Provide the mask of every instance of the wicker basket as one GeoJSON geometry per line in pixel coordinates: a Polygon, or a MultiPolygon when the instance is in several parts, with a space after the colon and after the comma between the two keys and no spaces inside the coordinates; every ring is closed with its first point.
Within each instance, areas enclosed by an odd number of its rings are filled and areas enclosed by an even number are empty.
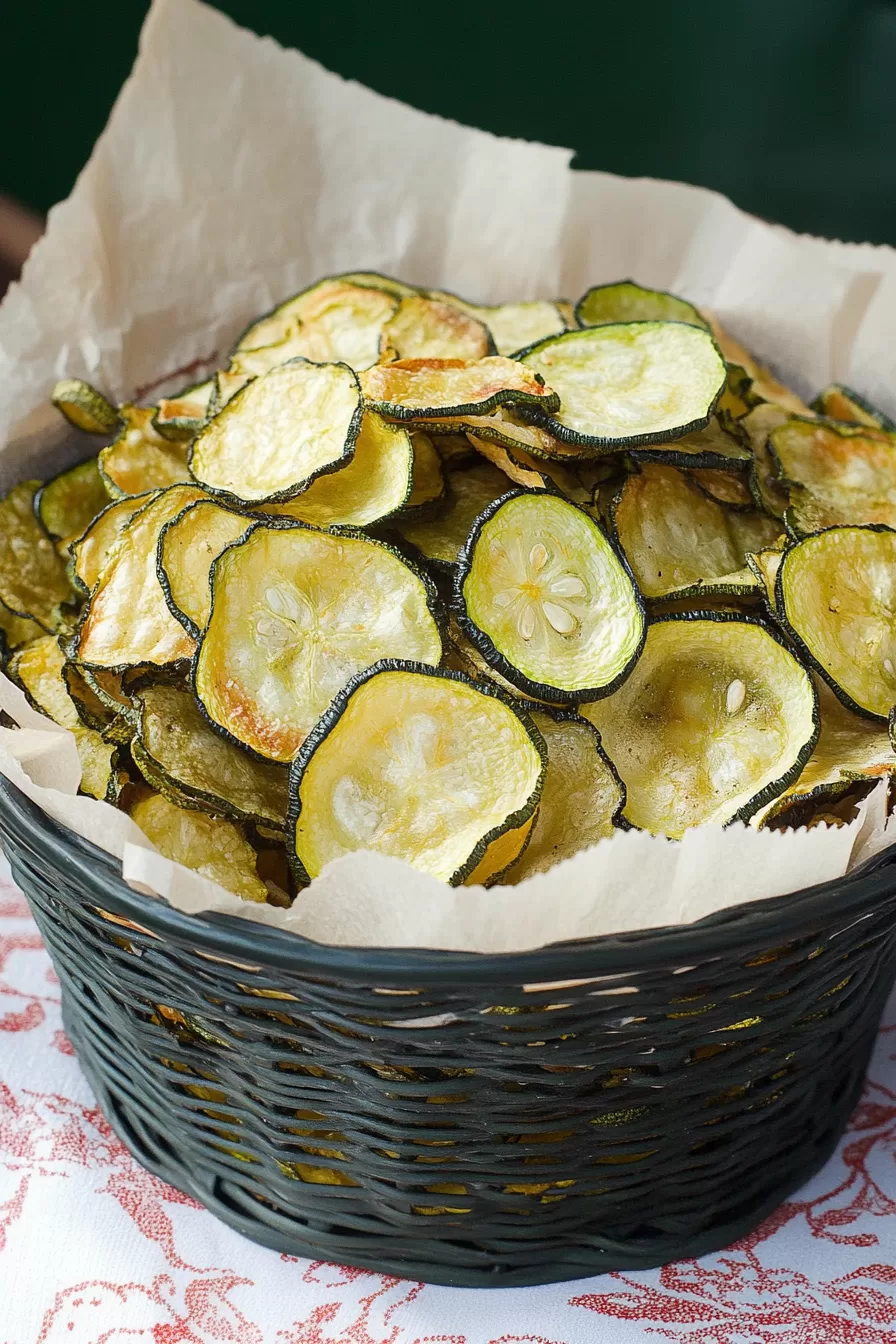
{"type": "Polygon", "coordinates": [[[6,780],[0,780],[0,834],[14,874],[30,901],[62,984],[64,1017],[82,1066],[110,1122],[141,1163],[253,1240],[284,1251],[451,1285],[523,1285],[657,1264],[723,1247],[752,1228],[826,1160],[858,1096],[878,1021],[896,969],[896,846],[849,879],[727,911],[694,925],[570,943],[514,956],[335,948],[225,916],[189,917],[127,887],[109,856],[53,823],[6,780]]]}

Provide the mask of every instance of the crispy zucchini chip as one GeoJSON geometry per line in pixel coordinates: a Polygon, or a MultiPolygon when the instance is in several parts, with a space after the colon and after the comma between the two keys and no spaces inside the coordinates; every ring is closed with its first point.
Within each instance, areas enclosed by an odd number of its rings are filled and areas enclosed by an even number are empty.
{"type": "Polygon", "coordinates": [[[796,535],[805,535],[831,526],[882,523],[892,526],[896,523],[896,439],[844,425],[835,425],[814,420],[791,419],[770,433],[771,456],[791,500],[785,519],[796,535]]]}
{"type": "Polygon", "coordinates": [[[241,336],[236,348],[238,352],[276,344],[288,340],[295,346],[294,354],[319,363],[344,363],[356,371],[368,368],[379,359],[381,332],[399,304],[397,298],[380,287],[355,284],[343,278],[325,279],[284,302],[266,316],[253,323],[241,336]]]}
{"type": "Polygon", "coordinates": [[[728,362],[727,367],[726,387],[718,404],[717,411],[728,428],[745,416],[758,401],[751,393],[752,380],[744,368],[738,364],[728,362]]]}
{"type": "MultiPolygon", "coordinates": [[[[436,447],[430,435],[419,430],[411,430],[411,441],[413,450],[412,489],[405,503],[404,512],[420,509],[442,499],[446,490],[444,463],[451,460],[450,452],[446,459],[436,447]]],[[[470,445],[463,439],[468,461],[470,445]]],[[[447,435],[439,444],[449,442],[447,435]]],[[[455,461],[458,456],[455,449],[455,461]]]]}
{"type": "Polygon", "coordinates": [[[628,790],[624,817],[636,827],[677,838],[692,826],[746,819],[786,789],[810,757],[818,735],[817,698],[810,676],[791,654],[760,622],[719,614],[663,618],[650,625],[642,656],[630,677],[614,695],[580,710],[599,730],[604,747],[628,790]]]}
{"type": "Polygon", "coordinates": [[[639,321],[678,321],[706,328],[708,324],[694,306],[685,300],[669,292],[642,287],[632,280],[628,280],[595,286],[586,291],[575,307],[575,316],[579,326],[584,327],[639,321]]]}
{"type": "Polygon", "coordinates": [[[513,484],[528,489],[555,489],[566,498],[580,505],[591,504],[592,491],[584,485],[574,467],[568,467],[560,462],[539,459],[520,449],[511,450],[501,445],[471,434],[468,441],[480,455],[498,467],[513,484]]]}
{"type": "Polygon", "coordinates": [[[258,760],[213,729],[201,712],[191,691],[183,686],[158,683],[134,692],[139,711],[136,734],[131,747],[135,763],[151,786],[182,806],[203,808],[232,818],[284,830],[288,803],[287,772],[283,766],[258,760]]]}
{"type": "Polygon", "coordinates": [[[455,582],[460,624],[487,662],[526,693],[548,701],[591,700],[609,692],[627,676],[644,642],[644,610],[629,571],[595,520],[581,509],[550,493],[518,493],[494,502],[478,518],[461,555],[455,582]]]}
{"type": "Polygon", "coordinates": [[[416,452],[406,427],[390,425],[374,412],[365,412],[353,454],[347,465],[331,473],[319,476],[295,498],[284,504],[261,505],[256,512],[297,519],[321,528],[337,525],[364,526],[387,517],[401,509],[409,499],[415,470],[416,452]]]}
{"type": "MultiPolygon", "coordinates": [[[[746,516],[732,512],[703,493],[685,471],[672,467],[646,463],[638,474],[629,475],[612,509],[613,528],[643,594],[650,599],[691,596],[707,591],[713,594],[749,592],[757,588],[757,578],[747,566],[746,554],[756,546],[743,544],[736,531],[739,522],[742,527],[746,516]]],[[[779,529],[772,521],[757,516],[759,526],[771,532],[766,541],[773,540],[779,529]]]]}
{"type": "Polygon", "coordinates": [[[667,443],[652,444],[634,449],[631,456],[638,461],[665,463],[684,467],[727,470],[751,463],[751,453],[734,435],[723,427],[717,417],[713,416],[705,427],[667,443]]]}
{"type": "Polygon", "coordinates": [[[679,322],[650,321],[608,324],[547,339],[520,356],[523,363],[546,381],[561,398],[560,410],[553,415],[539,413],[539,420],[560,440],[594,450],[610,450],[676,439],[706,426],[725,385],[726,365],[711,335],[705,329],[679,322]]]}
{"type": "Polygon", "coordinates": [[[82,769],[80,790],[89,796],[111,802],[116,802],[127,776],[119,767],[117,745],[104,741],[97,731],[84,725],[69,691],[64,673],[65,657],[55,636],[44,635],[15,653],[9,669],[10,676],[20,685],[33,707],[73,733],[82,769]]]}
{"type": "Polygon", "coordinates": [[[509,876],[513,884],[549,869],[559,862],[613,834],[625,801],[625,790],[612,764],[602,750],[599,734],[592,724],[573,711],[531,708],[529,712],[547,747],[547,769],[534,827],[526,849],[509,876]]]}
{"type": "Polygon", "coordinates": [[[419,292],[417,288],[393,277],[387,276],[380,272],[353,272],[343,273],[331,278],[349,284],[378,289],[398,299],[415,295],[419,292]]]}
{"type": "Polygon", "coordinates": [[[689,471],[690,478],[707,497],[731,509],[740,510],[754,509],[755,502],[744,472],[731,471],[712,468],[699,468],[689,471]]]}
{"type": "Polygon", "coordinates": [[[212,610],[195,663],[195,690],[210,720],[260,756],[287,762],[334,698],[352,677],[381,658],[397,655],[437,665],[442,651],[440,632],[434,614],[436,600],[433,585],[386,545],[352,532],[322,533],[298,524],[289,527],[257,526],[245,540],[227,550],[215,563],[212,580],[212,610]]]}
{"type": "Polygon", "coordinates": [[[99,472],[96,458],[91,458],[74,467],[66,470],[49,481],[38,490],[34,502],[37,517],[47,533],[53,538],[67,541],[82,534],[96,516],[109,503],[109,497],[99,472]]]}
{"type": "Polygon", "coordinates": [[[41,637],[45,632],[38,623],[29,618],[16,615],[0,603],[0,664],[5,664],[11,652],[23,645],[41,637]]]}
{"type": "Polygon", "coordinates": [[[497,686],[515,699],[520,699],[528,706],[538,703],[554,710],[556,705],[533,696],[524,694],[519,688],[505,678],[485,660],[481,653],[463,631],[454,616],[449,616],[443,666],[459,671],[474,682],[485,681],[497,686]]]}
{"type": "Polygon", "coordinates": [[[475,361],[496,353],[491,334],[482,321],[453,304],[436,299],[415,295],[403,299],[383,328],[380,340],[380,357],[392,359],[456,359],[475,361]]]}
{"type": "Polygon", "coordinates": [[[160,400],[152,424],[156,432],[166,439],[176,440],[188,440],[194,437],[204,425],[208,417],[210,404],[215,387],[214,378],[186,388],[174,397],[160,400]]]}
{"type": "MultiPolygon", "coordinates": [[[[473,685],[459,674],[435,670],[421,664],[387,661],[367,670],[341,691],[295,758],[291,771],[290,831],[299,878],[306,880],[319,874],[328,862],[355,850],[366,849],[391,855],[456,886],[473,872],[494,840],[525,825],[537,806],[545,769],[545,744],[524,711],[493,688],[473,685]]],[[[507,856],[491,859],[490,868],[507,856]]]]}
{"type": "Polygon", "coordinates": [[[779,467],[770,449],[770,434],[791,420],[790,413],[771,403],[760,403],[739,422],[740,429],[750,444],[753,460],[750,470],[750,487],[758,505],[774,516],[783,519],[790,501],[789,492],[779,478],[779,467]]]}
{"type": "Polygon", "coordinates": [[[210,575],[212,566],[221,552],[247,532],[256,520],[233,511],[212,500],[202,499],[187,504],[182,511],[163,526],[159,536],[157,551],[157,573],[170,611],[192,637],[198,639],[208,620],[211,603],[210,575]]]}
{"type": "Polygon", "coordinates": [[[157,547],[162,528],[189,504],[205,497],[199,488],[178,484],[152,497],[125,525],[86,605],[77,636],[76,661],[95,668],[120,671],[130,667],[163,666],[191,656],[196,643],[170,611],[157,571],[157,547]]]}
{"type": "Polygon", "coordinates": [[[120,422],[119,411],[105,396],[82,379],[67,378],[56,382],[51,398],[52,402],[73,426],[88,433],[107,434],[117,430],[120,422]]]}
{"type": "Polygon", "coordinates": [[[896,422],[851,389],[841,384],[831,384],[821,392],[811,404],[811,409],[827,418],[889,432],[896,430],[896,422]]]}
{"type": "MultiPolygon", "coordinates": [[[[119,717],[119,710],[113,710],[101,699],[85,677],[84,671],[71,661],[65,661],[62,672],[66,688],[81,722],[104,736],[119,717]]],[[[125,738],[130,739],[131,731],[129,725],[125,738]]]]}
{"type": "Polygon", "coordinates": [[[535,814],[520,826],[506,831],[490,842],[481,858],[464,880],[464,886],[491,886],[499,882],[519,859],[526,849],[530,840],[537,814],[535,814]]]}
{"type": "Polygon", "coordinates": [[[281,502],[293,496],[316,477],[350,461],[361,423],[362,410],[357,377],[345,364],[317,364],[295,359],[250,382],[213,418],[190,446],[190,467],[194,477],[212,489],[241,502],[281,502]]]}
{"type": "Polygon", "coordinates": [[[896,771],[896,757],[888,729],[848,710],[820,677],[816,682],[820,716],[820,733],[813,752],[799,776],[780,797],[753,816],[752,824],[766,824],[786,809],[809,798],[821,800],[844,793],[855,780],[881,778],[896,771]]]}
{"type": "Polygon", "coordinates": [[[884,526],[838,527],[806,537],[786,550],[777,572],[775,605],[778,615],[818,671],[847,706],[868,717],[886,721],[896,696],[896,531],[884,526]]]}
{"type": "Polygon", "coordinates": [[[72,600],[72,592],[63,562],[37,518],[34,505],[40,482],[27,480],[16,485],[0,501],[0,603],[13,615],[32,620],[49,633],[60,629],[65,622],[65,606],[72,600]]]}
{"type": "MultiPolygon", "coordinates": [[[[448,470],[469,467],[477,458],[466,433],[456,433],[438,433],[430,441],[443,467],[448,470]]],[[[427,426],[429,432],[426,437],[434,433],[432,426],[427,426]]],[[[416,434],[422,431],[412,431],[416,434]]]]}
{"type": "Polygon", "coordinates": [[[706,313],[710,328],[718,346],[728,363],[738,366],[750,380],[750,393],[752,398],[774,404],[792,414],[799,415],[811,414],[810,410],[799,396],[777,379],[771,371],[761,364],[741,345],[722,328],[714,315],[706,313]]]}
{"type": "Polygon", "coordinates": [[[518,404],[554,410],[559,405],[557,396],[537,373],[531,372],[518,362],[501,356],[491,356],[477,361],[445,359],[418,359],[398,361],[368,369],[361,376],[361,387],[368,404],[389,418],[403,420],[456,418],[474,414],[483,415],[500,405],[518,404]]]}
{"type": "Polygon", "coordinates": [[[487,505],[508,492],[507,476],[490,464],[482,463],[476,466],[448,473],[444,499],[433,516],[395,519],[395,530],[427,560],[441,570],[451,572],[455,566],[475,520],[487,505]]]}
{"type": "Polygon", "coordinates": [[[118,438],[100,452],[98,459],[98,470],[110,497],[135,496],[154,490],[190,481],[186,452],[182,444],[172,442],[160,435],[153,426],[154,407],[121,406],[122,428],[118,438]]]}
{"type": "Polygon", "coordinates": [[[232,822],[199,811],[182,808],[159,793],[141,789],[129,809],[131,817],[158,851],[170,859],[194,870],[245,900],[263,903],[267,898],[267,889],[256,873],[255,851],[232,822]]]}
{"type": "Polygon", "coordinates": [[[777,572],[784,554],[783,550],[776,547],[770,547],[747,553],[747,563],[765,590],[765,599],[772,613],[775,613],[775,588],[777,572]]]}
{"type": "Polygon", "coordinates": [[[547,460],[581,461],[584,457],[580,448],[563,443],[541,426],[523,422],[510,408],[499,407],[487,416],[467,415],[427,423],[427,429],[441,440],[443,435],[470,434],[513,451],[523,451],[534,457],[547,460]]]}
{"type": "Polygon", "coordinates": [[[440,291],[430,291],[431,297],[442,300],[487,326],[499,355],[511,356],[537,341],[564,331],[569,324],[557,303],[541,300],[527,301],[489,306],[472,304],[451,293],[440,291]]]}
{"type": "Polygon", "coordinates": [[[71,567],[75,583],[83,592],[89,593],[97,582],[122,530],[138,510],[150,500],[151,494],[142,496],[126,497],[108,504],[98,513],[80,536],[70,543],[71,567]]]}

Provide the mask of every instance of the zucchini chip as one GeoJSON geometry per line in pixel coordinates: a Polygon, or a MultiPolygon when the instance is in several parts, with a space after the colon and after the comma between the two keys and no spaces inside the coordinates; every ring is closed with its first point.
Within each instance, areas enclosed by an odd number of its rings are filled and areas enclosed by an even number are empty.
{"type": "Polygon", "coordinates": [[[896,431],[896,422],[851,389],[841,384],[832,384],[823,390],[811,405],[812,410],[827,418],[889,432],[896,431]]]}
{"type": "MultiPolygon", "coordinates": [[[[405,503],[403,512],[407,513],[440,500],[444,497],[446,489],[445,473],[443,467],[446,461],[451,461],[450,448],[444,457],[441,451],[442,445],[456,442],[447,436],[441,440],[438,449],[429,435],[419,430],[411,430],[411,440],[413,449],[412,490],[405,503]]],[[[457,438],[463,444],[467,462],[472,458],[468,440],[457,438]]],[[[455,448],[454,461],[458,456],[455,448]]]]}
{"type": "Polygon", "coordinates": [[[679,322],[648,321],[610,324],[550,337],[520,356],[522,363],[549,383],[561,399],[560,410],[553,416],[545,406],[537,417],[559,440],[582,447],[607,451],[676,439],[706,426],[725,386],[726,365],[711,335],[705,329],[679,322]]]}
{"type": "Polygon", "coordinates": [[[896,772],[896,757],[888,729],[854,713],[844,706],[820,677],[816,683],[820,715],[820,733],[813,752],[799,776],[782,795],[752,817],[752,823],[765,825],[787,808],[811,798],[821,800],[842,794],[857,780],[874,780],[896,772]]]}
{"type": "Polygon", "coordinates": [[[475,361],[496,353],[491,334],[483,322],[454,305],[437,299],[415,295],[403,299],[383,328],[380,340],[380,358],[399,359],[456,359],[475,361]]]}
{"type": "Polygon", "coordinates": [[[437,665],[442,653],[441,635],[434,614],[436,598],[432,583],[388,546],[351,531],[323,533],[297,523],[290,526],[259,526],[218,558],[212,572],[212,608],[195,663],[195,690],[210,721],[262,757],[286,762],[300,746],[336,693],[357,673],[382,658],[395,654],[437,665]]]}
{"type": "Polygon", "coordinates": [[[755,503],[748,481],[743,473],[712,468],[698,468],[689,472],[690,478],[706,496],[730,509],[739,510],[746,510],[755,508],[755,503]]]}
{"type": "MultiPolygon", "coordinates": [[[[336,471],[318,477],[296,497],[284,504],[261,505],[255,512],[293,518],[321,528],[337,525],[364,526],[385,518],[401,509],[408,501],[415,472],[416,452],[406,427],[390,425],[373,412],[365,412],[353,455],[348,464],[336,471]]],[[[440,468],[437,459],[435,465],[440,477],[440,468]]]]}
{"type": "Polygon", "coordinates": [[[27,480],[15,486],[0,500],[0,602],[10,614],[32,620],[50,634],[65,624],[65,606],[71,602],[73,596],[64,564],[36,516],[35,499],[41,483],[27,480]]]}
{"type": "Polygon", "coordinates": [[[713,416],[705,427],[667,443],[652,444],[634,449],[631,455],[637,461],[654,462],[685,467],[724,470],[737,469],[739,465],[748,466],[751,461],[751,454],[734,435],[723,427],[717,417],[713,416]]]}
{"type": "Polygon", "coordinates": [[[707,314],[711,331],[719,348],[728,363],[741,369],[750,381],[750,393],[751,399],[774,404],[791,414],[800,415],[810,415],[810,409],[800,397],[777,379],[771,371],[757,361],[748,351],[726,332],[711,314],[707,314]]]}
{"type": "Polygon", "coordinates": [[[527,694],[549,701],[592,700],[609,693],[629,674],[644,640],[644,610],[629,570],[595,520],[581,509],[550,493],[516,493],[493,502],[477,519],[461,555],[455,581],[459,623],[486,661],[527,694]]]}
{"type": "Polygon", "coordinates": [[[117,746],[104,740],[98,732],[83,723],[75,703],[70,694],[65,676],[65,656],[55,636],[45,635],[24,647],[15,654],[9,668],[9,674],[23,690],[33,707],[73,733],[82,769],[80,790],[88,796],[115,803],[128,777],[119,767],[117,746]]]}
{"type": "Polygon", "coordinates": [[[27,617],[21,617],[9,611],[0,603],[0,665],[5,665],[10,653],[21,646],[41,637],[45,632],[38,623],[27,617]]]}
{"type": "Polygon", "coordinates": [[[779,466],[772,454],[769,441],[771,433],[790,421],[791,415],[780,407],[769,403],[760,403],[739,422],[740,429],[750,444],[753,460],[750,470],[750,488],[758,505],[777,518],[784,519],[790,500],[789,492],[779,478],[779,466]]]}
{"type": "Polygon", "coordinates": [[[141,789],[129,809],[132,819],[161,854],[174,861],[194,870],[245,900],[265,903],[268,890],[257,874],[255,851],[233,823],[198,811],[182,808],[159,793],[141,789]]]}
{"type": "Polygon", "coordinates": [[[810,536],[788,548],[777,571],[775,606],[780,618],[809,659],[845,705],[870,718],[886,721],[896,695],[896,530],[878,525],[836,527],[810,536]]]}
{"type": "Polygon", "coordinates": [[[719,614],[700,613],[694,616],[664,617],[650,624],[642,656],[629,679],[613,696],[581,707],[581,712],[594,724],[627,789],[624,817],[636,827],[678,839],[691,826],[747,819],[788,787],[810,757],[818,735],[817,698],[810,676],[791,654],[759,621],[719,614]]]}
{"type": "Polygon", "coordinates": [[[171,613],[194,639],[198,639],[208,620],[211,602],[210,574],[212,566],[220,553],[245,534],[256,521],[207,499],[187,504],[183,510],[162,527],[157,545],[157,574],[171,613]]]}
{"type": "Polygon", "coordinates": [[[770,547],[747,553],[747,563],[759,582],[765,590],[765,600],[770,611],[774,616],[776,609],[775,587],[777,572],[784,554],[783,550],[775,547],[770,547]]]}
{"type": "Polygon", "coordinates": [[[445,498],[431,517],[398,518],[394,523],[395,530],[427,561],[443,572],[452,572],[476,518],[488,504],[508,493],[507,477],[492,464],[483,463],[469,468],[450,472],[447,477],[445,498]]]}
{"type": "Polygon", "coordinates": [[[509,876],[513,884],[541,872],[612,835],[625,802],[625,790],[612,764],[602,750],[599,734],[592,724],[573,711],[538,709],[530,706],[530,716],[547,745],[547,767],[537,815],[527,847],[509,876]]]}
{"type": "Polygon", "coordinates": [[[70,543],[69,547],[72,563],[71,567],[76,587],[88,594],[97,582],[122,530],[136,512],[148,502],[152,495],[148,493],[142,496],[126,497],[108,504],[94,518],[79,537],[70,543]]]}
{"type": "Polygon", "coordinates": [[[541,426],[525,423],[516,416],[511,409],[499,407],[488,416],[466,415],[459,418],[426,423],[428,431],[440,437],[444,435],[471,434],[514,452],[523,451],[539,459],[577,461],[583,460],[581,450],[561,442],[541,426]]]}
{"type": "Polygon", "coordinates": [[[518,362],[501,356],[490,356],[477,361],[438,359],[398,361],[368,369],[361,376],[361,387],[365,398],[372,407],[389,418],[403,420],[456,418],[476,414],[483,415],[500,405],[517,404],[541,407],[549,411],[557,409],[560,401],[537,372],[531,372],[518,362]]]}
{"type": "Polygon", "coordinates": [[[718,404],[717,411],[727,427],[733,425],[747,414],[758,401],[751,393],[752,380],[747,372],[738,364],[728,362],[727,367],[726,387],[718,404]]]}
{"type": "Polygon", "coordinates": [[[74,467],[62,472],[40,488],[35,496],[34,505],[38,519],[50,537],[64,541],[80,536],[98,514],[109,502],[109,497],[99,472],[96,458],[90,458],[74,467]]]}
{"type": "Polygon", "coordinates": [[[583,484],[575,469],[560,462],[552,462],[536,458],[521,449],[511,450],[498,444],[471,434],[467,436],[469,442],[480,455],[497,466],[514,485],[529,489],[555,489],[566,498],[580,505],[591,504],[592,491],[583,484]]]}
{"type": "Polygon", "coordinates": [[[379,359],[381,332],[398,306],[397,298],[380,287],[355,284],[341,278],[325,279],[287,300],[269,314],[250,325],[237,342],[236,352],[251,350],[289,340],[295,346],[294,354],[319,363],[344,363],[356,371],[368,368],[379,359]]]}
{"type": "Polygon", "coordinates": [[[212,729],[200,710],[190,690],[178,685],[155,683],[133,693],[138,707],[137,729],[131,748],[134,761],[150,785],[181,806],[197,807],[235,819],[285,831],[288,796],[288,781],[285,766],[256,760],[249,753],[212,729]]]}
{"type": "Polygon", "coordinates": [[[812,420],[791,419],[770,433],[770,454],[791,502],[785,516],[789,527],[799,536],[833,526],[881,523],[893,526],[896,522],[896,440],[877,432],[812,420]]]}
{"type": "MultiPolygon", "coordinates": [[[[457,673],[388,660],[366,670],[341,691],[296,756],[290,775],[291,804],[289,830],[299,881],[315,877],[330,861],[360,848],[388,854],[455,886],[473,874],[492,843],[510,832],[523,830],[537,807],[545,770],[545,743],[522,708],[492,687],[476,686],[457,673]]],[[[510,863],[527,836],[512,836],[510,863]]]]}
{"type": "Polygon", "coordinates": [[[108,434],[116,431],[120,424],[119,411],[105,396],[83,380],[75,378],[65,378],[56,383],[51,398],[53,404],[75,428],[94,434],[108,434]]]}
{"type": "Polygon", "coordinates": [[[580,327],[592,327],[601,325],[639,321],[678,321],[705,328],[709,325],[694,306],[685,300],[669,292],[642,287],[630,279],[622,281],[595,286],[586,291],[575,307],[575,317],[580,327]]]}
{"type": "Polygon", "coordinates": [[[185,447],[160,435],[152,425],[156,409],[124,405],[120,410],[123,426],[118,438],[100,452],[98,459],[98,469],[110,497],[135,496],[157,489],[161,489],[190,480],[185,447]]]}
{"type": "Polygon", "coordinates": [[[346,272],[331,278],[335,281],[341,281],[348,284],[378,289],[398,299],[412,296],[420,292],[417,288],[397,279],[378,272],[346,272]]]}
{"type": "Polygon", "coordinates": [[[563,331],[569,325],[558,305],[552,302],[540,300],[501,304],[492,306],[471,304],[451,293],[442,291],[430,291],[430,296],[453,306],[486,326],[489,331],[499,355],[512,356],[535,342],[563,331]]]}
{"type": "Polygon", "coordinates": [[[749,593],[757,588],[758,580],[747,566],[746,553],[757,548],[755,536],[764,536],[759,545],[771,543],[781,529],[772,521],[755,514],[748,523],[746,515],[734,513],[705,495],[686,473],[674,467],[646,464],[639,473],[628,476],[612,508],[612,526],[645,598],[688,597],[701,593],[722,594],[749,593]]]}
{"type": "Polygon", "coordinates": [[[153,428],[164,438],[174,440],[187,440],[193,438],[204,425],[208,417],[210,404],[215,385],[214,378],[184,389],[173,398],[161,399],[152,421],[153,428]]]}
{"type": "Polygon", "coordinates": [[[163,666],[191,656],[196,644],[171,613],[157,573],[157,546],[163,526],[191,503],[204,497],[201,489],[180,484],[151,497],[125,525],[85,607],[76,641],[76,662],[117,672],[133,667],[163,666]]]}
{"type": "Polygon", "coordinates": [[[280,502],[292,497],[316,477],[349,462],[361,424],[362,409],[357,378],[346,364],[317,364],[295,359],[259,377],[240,390],[194,440],[189,451],[192,475],[211,489],[238,502],[280,502]]]}

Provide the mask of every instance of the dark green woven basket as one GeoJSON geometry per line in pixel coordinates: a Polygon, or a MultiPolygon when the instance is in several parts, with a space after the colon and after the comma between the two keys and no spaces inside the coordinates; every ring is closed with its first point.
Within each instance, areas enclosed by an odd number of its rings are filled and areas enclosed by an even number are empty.
{"type": "Polygon", "coordinates": [[[110,856],[55,825],[7,782],[0,780],[0,832],[14,875],[28,897],[61,981],[65,1021],[82,1066],[110,1122],[140,1162],[252,1239],[280,1250],[456,1286],[523,1285],[651,1265],[724,1247],[750,1229],[826,1161],[857,1098],[881,1012],[896,970],[896,846],[847,879],[724,912],[698,924],[564,944],[525,954],[495,955],[324,947],[280,931],[222,916],[190,917],[125,886],[110,856]]]}

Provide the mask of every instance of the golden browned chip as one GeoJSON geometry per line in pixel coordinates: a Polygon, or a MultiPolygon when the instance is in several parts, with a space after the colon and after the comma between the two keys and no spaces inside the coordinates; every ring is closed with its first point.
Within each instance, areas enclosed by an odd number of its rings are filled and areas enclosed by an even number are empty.
{"type": "Polygon", "coordinates": [[[539,405],[548,410],[557,407],[558,398],[539,375],[513,360],[499,356],[491,356],[477,361],[446,359],[408,359],[367,369],[361,376],[361,388],[367,402],[388,417],[398,419],[440,419],[478,413],[485,414],[499,405],[518,404],[539,405]]]}
{"type": "Polygon", "coordinates": [[[263,902],[267,900],[267,889],[257,874],[254,850],[235,825],[228,821],[199,811],[182,808],[162,795],[148,790],[139,790],[130,808],[130,815],[158,851],[170,859],[194,870],[245,900],[263,902]]]}
{"type": "Polygon", "coordinates": [[[123,426],[119,437],[99,454],[98,463],[100,473],[110,497],[133,496],[190,480],[185,447],[158,434],[152,422],[157,409],[125,405],[120,410],[123,426]]]}
{"type": "Polygon", "coordinates": [[[449,359],[478,360],[495,352],[490,333],[483,323],[454,305],[415,294],[403,299],[383,328],[380,340],[381,357],[392,359],[449,359]]]}
{"type": "Polygon", "coordinates": [[[27,481],[14,486],[0,501],[0,602],[11,614],[37,622],[46,631],[51,632],[60,629],[66,619],[65,606],[71,601],[72,593],[64,565],[52,543],[38,521],[33,506],[39,482],[27,481]]]}

